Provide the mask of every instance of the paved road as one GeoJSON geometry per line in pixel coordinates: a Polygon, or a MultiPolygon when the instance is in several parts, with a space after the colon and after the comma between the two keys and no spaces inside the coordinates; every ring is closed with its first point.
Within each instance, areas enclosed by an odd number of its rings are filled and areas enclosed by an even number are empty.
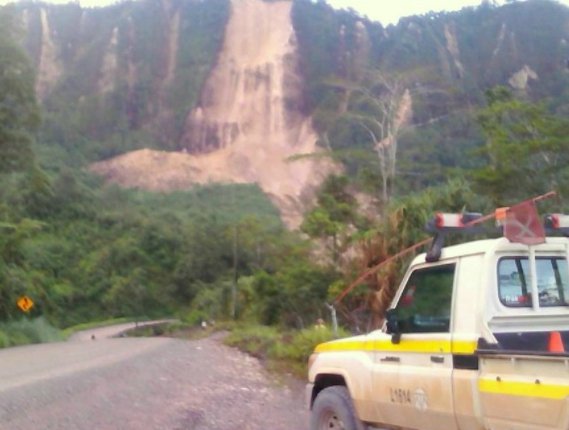
{"type": "Polygon", "coordinates": [[[162,338],[131,338],[103,339],[101,332],[96,334],[97,339],[62,343],[29,346],[0,350],[0,429],[68,430],[143,430],[147,429],[198,430],[302,430],[306,428],[307,414],[304,409],[301,384],[284,386],[276,381],[274,376],[265,372],[257,360],[223,345],[215,338],[191,341],[162,338]]]}

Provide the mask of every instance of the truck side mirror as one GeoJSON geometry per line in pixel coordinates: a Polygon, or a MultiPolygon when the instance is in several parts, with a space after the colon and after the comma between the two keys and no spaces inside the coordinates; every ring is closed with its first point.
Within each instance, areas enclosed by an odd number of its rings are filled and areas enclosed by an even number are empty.
{"type": "Polygon", "coordinates": [[[386,325],[387,333],[392,335],[392,340],[391,338],[393,344],[400,344],[401,334],[399,325],[398,314],[397,309],[393,308],[394,309],[389,309],[386,313],[386,325]]]}

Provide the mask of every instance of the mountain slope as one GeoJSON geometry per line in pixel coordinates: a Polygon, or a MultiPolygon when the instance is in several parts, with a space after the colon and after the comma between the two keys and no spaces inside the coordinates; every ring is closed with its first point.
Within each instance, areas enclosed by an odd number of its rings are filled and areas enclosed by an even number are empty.
{"type": "Polygon", "coordinates": [[[451,170],[457,168],[469,169],[481,161],[472,152],[484,142],[476,123],[476,111],[484,105],[484,92],[496,85],[505,85],[521,98],[545,101],[551,110],[560,115],[569,113],[569,8],[550,0],[533,0],[514,2],[498,7],[485,3],[478,7],[447,13],[433,13],[405,18],[395,25],[384,28],[346,11],[336,11],[324,3],[307,0],[297,0],[293,12],[295,27],[299,40],[302,70],[306,80],[307,93],[305,111],[312,113],[317,131],[328,138],[328,145],[344,154],[355,150],[371,154],[368,160],[348,154],[341,156],[350,173],[377,181],[378,164],[372,164],[374,147],[369,134],[353,116],[370,113],[369,106],[358,105],[359,87],[382,100],[382,81],[409,90],[413,101],[413,123],[400,131],[397,159],[399,193],[443,182],[451,170]],[[349,91],[339,90],[349,81],[349,91]]]}
{"type": "Polygon", "coordinates": [[[332,168],[329,162],[308,160],[288,161],[292,155],[316,152],[317,137],[308,119],[302,116],[296,107],[301,104],[301,79],[298,73],[295,35],[291,20],[291,2],[264,2],[260,0],[233,0],[232,13],[226,29],[225,38],[217,63],[205,85],[199,106],[188,115],[181,144],[185,150],[181,153],[167,153],[142,150],[95,164],[92,170],[123,185],[162,190],[188,187],[196,183],[220,182],[257,183],[273,200],[281,210],[285,222],[292,227],[299,226],[303,208],[301,202],[303,194],[309,195],[332,168]]]}
{"type": "Polygon", "coordinates": [[[336,11],[324,2],[241,0],[138,0],[100,9],[83,9],[76,5],[57,6],[23,2],[17,6],[26,27],[23,43],[38,69],[36,89],[46,111],[41,141],[78,155],[87,163],[97,162],[92,169],[123,185],[162,190],[185,188],[195,183],[220,182],[257,182],[278,204],[289,225],[298,225],[304,203],[332,165],[308,159],[286,162],[293,155],[317,151],[316,141],[337,153],[349,174],[377,188],[379,167],[377,147],[359,118],[377,114],[369,103],[361,102],[361,92],[384,101],[385,88],[378,84],[377,76],[409,95],[412,111],[398,138],[396,182],[400,193],[446,180],[449,169],[474,167],[479,161],[471,152],[484,143],[476,123],[476,111],[484,102],[484,90],[499,84],[508,86],[521,97],[546,100],[549,108],[559,114],[569,113],[569,9],[550,0],[534,0],[509,3],[501,7],[486,4],[456,12],[405,18],[398,25],[385,28],[350,11],[336,11]]]}

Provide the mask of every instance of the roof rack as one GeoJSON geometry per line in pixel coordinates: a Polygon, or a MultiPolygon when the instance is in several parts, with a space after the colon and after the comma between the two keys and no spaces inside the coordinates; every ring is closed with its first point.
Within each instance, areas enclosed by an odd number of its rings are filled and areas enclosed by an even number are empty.
{"type": "MultiPolygon", "coordinates": [[[[510,208],[506,207],[496,209],[495,213],[496,225],[495,229],[483,227],[480,223],[485,220],[481,213],[466,212],[457,214],[447,213],[436,213],[432,219],[427,222],[426,227],[426,231],[434,236],[426,255],[426,262],[435,262],[440,259],[446,236],[451,233],[471,234],[496,233],[502,235],[504,234],[504,227],[507,222],[506,214],[510,208]]],[[[569,215],[561,214],[548,214],[544,216],[543,224],[545,232],[547,236],[562,236],[569,237],[569,215]]]]}
{"type": "Polygon", "coordinates": [[[426,231],[434,235],[433,240],[430,245],[426,255],[426,262],[434,262],[440,259],[445,239],[447,234],[453,233],[479,234],[485,231],[482,226],[476,223],[477,220],[481,220],[484,217],[479,213],[465,212],[461,214],[436,213],[434,217],[426,223],[426,231]]]}

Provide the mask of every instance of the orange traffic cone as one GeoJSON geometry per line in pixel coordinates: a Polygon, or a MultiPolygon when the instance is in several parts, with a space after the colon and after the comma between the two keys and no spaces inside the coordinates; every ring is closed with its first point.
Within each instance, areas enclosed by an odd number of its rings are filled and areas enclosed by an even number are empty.
{"type": "Polygon", "coordinates": [[[559,331],[553,331],[555,332],[550,332],[548,348],[549,353],[550,352],[557,353],[561,353],[565,352],[564,344],[559,331]]]}

